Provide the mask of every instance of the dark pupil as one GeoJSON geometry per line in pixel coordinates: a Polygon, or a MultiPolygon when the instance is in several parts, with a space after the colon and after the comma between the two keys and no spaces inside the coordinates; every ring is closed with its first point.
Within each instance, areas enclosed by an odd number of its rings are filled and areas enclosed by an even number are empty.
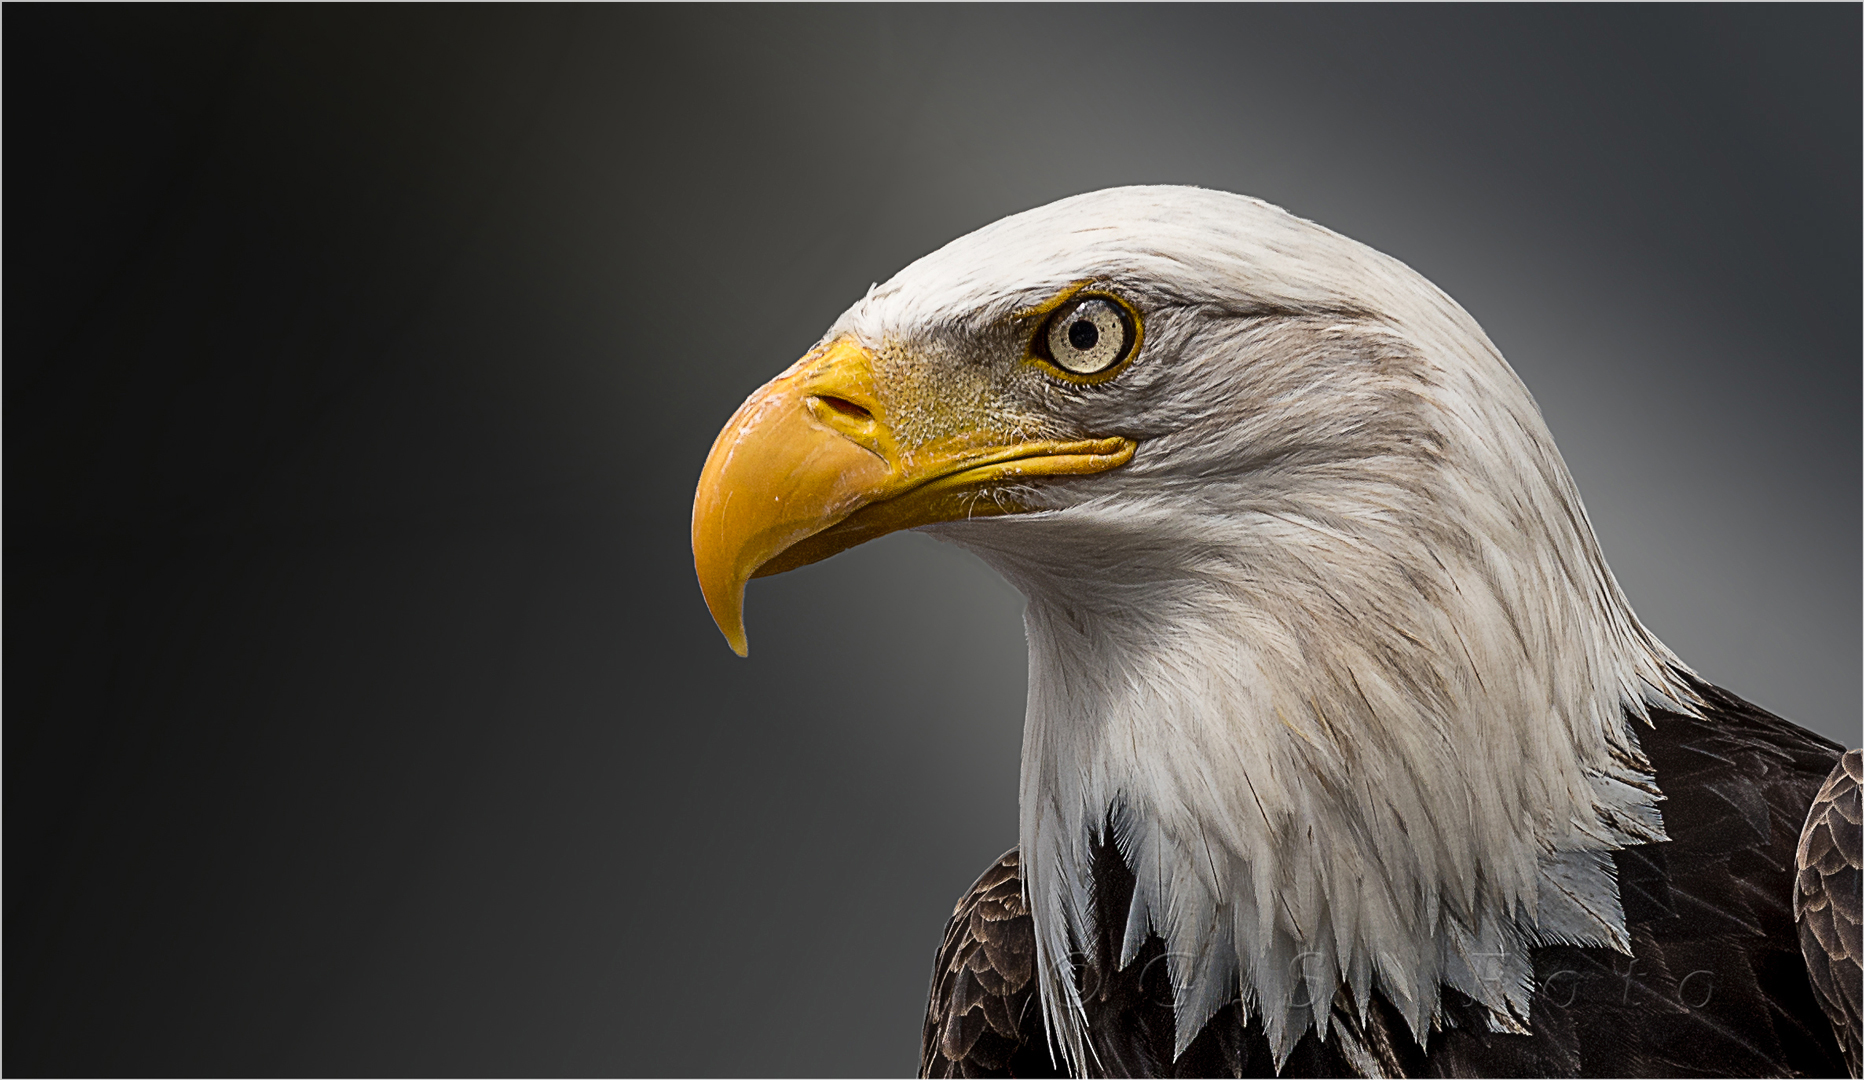
{"type": "Polygon", "coordinates": [[[1092,348],[1098,341],[1099,333],[1097,328],[1091,321],[1081,320],[1074,323],[1069,327],[1068,336],[1069,341],[1076,349],[1085,351],[1092,348]]]}

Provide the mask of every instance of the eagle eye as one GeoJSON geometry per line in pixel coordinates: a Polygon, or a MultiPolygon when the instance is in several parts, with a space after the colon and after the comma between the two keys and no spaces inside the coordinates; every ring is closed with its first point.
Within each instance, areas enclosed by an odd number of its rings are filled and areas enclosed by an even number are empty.
{"type": "Polygon", "coordinates": [[[1043,357],[1068,374],[1090,376],[1106,373],[1125,360],[1131,352],[1136,337],[1131,316],[1123,306],[1104,296],[1089,296],[1064,305],[1055,311],[1036,337],[1043,357]]]}

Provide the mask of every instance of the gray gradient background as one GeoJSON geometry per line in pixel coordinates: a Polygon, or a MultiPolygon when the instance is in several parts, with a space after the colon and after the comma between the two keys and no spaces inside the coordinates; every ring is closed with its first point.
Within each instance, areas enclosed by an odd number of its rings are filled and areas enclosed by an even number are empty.
{"type": "Polygon", "coordinates": [[[953,899],[1013,838],[1024,663],[1017,595],[969,556],[902,534],[750,589],[748,662],[727,651],[693,584],[686,534],[692,486],[712,437],[742,396],[797,357],[864,287],[955,235],[1063,195],[1122,182],[1189,182],[1259,195],[1408,261],[1472,311],[1532,388],[1579,482],[1612,564],[1644,620],[1708,678],[1853,746],[1860,722],[1860,9],[764,8],[73,9],[8,6],[5,13],[6,1071],[16,1073],[899,1073],[913,1069],[928,966],[953,899]]]}

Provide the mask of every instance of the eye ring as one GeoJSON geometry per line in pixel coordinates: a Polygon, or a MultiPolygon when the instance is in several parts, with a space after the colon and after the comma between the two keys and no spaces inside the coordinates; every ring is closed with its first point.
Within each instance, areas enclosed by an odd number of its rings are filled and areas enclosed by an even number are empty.
{"type": "Polygon", "coordinates": [[[1050,372],[1072,382],[1092,384],[1114,378],[1137,351],[1143,334],[1138,316],[1124,300],[1107,292],[1075,292],[1062,296],[1036,330],[1030,345],[1031,356],[1050,372]]]}

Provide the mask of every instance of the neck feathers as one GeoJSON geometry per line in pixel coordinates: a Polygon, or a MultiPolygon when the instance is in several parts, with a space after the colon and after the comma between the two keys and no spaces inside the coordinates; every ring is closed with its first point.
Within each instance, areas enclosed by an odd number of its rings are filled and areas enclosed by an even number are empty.
{"type": "Polygon", "coordinates": [[[1197,499],[1146,473],[1144,445],[1123,491],[1052,512],[939,527],[993,564],[1026,594],[1031,676],[1022,769],[1020,841],[1049,1027],[1077,1071],[1087,1055],[1072,957],[1097,937],[1095,920],[1122,919],[1120,956],[1087,960],[1124,966],[1154,932],[1166,943],[1180,1053],[1217,1009],[1238,995],[1263,1024],[1280,1063],[1311,1025],[1325,1038],[1338,994],[1362,1011],[1375,987],[1399,1009],[1423,1044],[1447,984],[1487,1007],[1495,1031],[1522,1031],[1534,983],[1529,948],[1554,942],[1628,948],[1609,851],[1663,838],[1658,792],[1634,732],[1649,703],[1692,711],[1685,667],[1637,621],[1604,563],[1575,491],[1525,391],[1495,356],[1504,385],[1466,394],[1426,367],[1405,376],[1427,385],[1418,416],[1367,421],[1465,428],[1460,437],[1402,440],[1419,452],[1276,462],[1272,471],[1199,477],[1197,499]],[[1107,829],[1137,880],[1129,912],[1093,911],[1092,851],[1107,829]],[[1455,447],[1470,444],[1486,456],[1460,460],[1455,447]]]}

